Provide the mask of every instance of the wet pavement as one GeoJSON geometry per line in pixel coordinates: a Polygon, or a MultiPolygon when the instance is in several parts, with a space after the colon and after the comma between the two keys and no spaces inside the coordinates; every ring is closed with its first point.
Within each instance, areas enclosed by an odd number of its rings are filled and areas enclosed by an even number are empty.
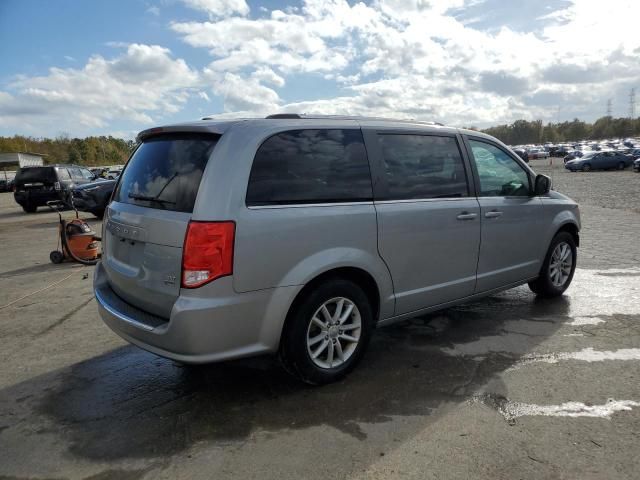
{"type": "MultiPolygon", "coordinates": [[[[610,208],[587,200],[582,206],[585,226],[574,283],[565,296],[554,300],[538,300],[525,286],[476,302],[378,330],[361,365],[344,381],[321,388],[305,387],[286,375],[271,357],[196,367],[184,367],[125,344],[99,321],[91,292],[91,267],[52,266],[46,257],[55,244],[55,218],[46,213],[29,216],[18,215],[6,194],[0,200],[0,478],[369,478],[637,478],[640,470],[640,267],[635,261],[640,225],[637,195],[628,208],[610,208]],[[607,250],[599,246],[613,235],[607,250]]],[[[630,172],[605,172],[618,182],[640,181],[630,172]]]]}

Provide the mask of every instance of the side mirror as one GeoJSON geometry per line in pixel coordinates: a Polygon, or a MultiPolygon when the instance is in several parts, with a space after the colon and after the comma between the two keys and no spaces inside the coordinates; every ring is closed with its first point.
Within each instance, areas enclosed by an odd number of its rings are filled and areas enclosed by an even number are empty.
{"type": "Polygon", "coordinates": [[[547,175],[538,174],[535,179],[534,190],[534,195],[539,196],[548,194],[551,189],[551,180],[547,175]]]}

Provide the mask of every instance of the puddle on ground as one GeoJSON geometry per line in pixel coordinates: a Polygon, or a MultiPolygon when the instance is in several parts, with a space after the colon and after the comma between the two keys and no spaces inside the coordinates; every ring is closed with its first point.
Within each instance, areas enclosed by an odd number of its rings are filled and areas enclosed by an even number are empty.
{"type": "Polygon", "coordinates": [[[629,400],[622,400],[608,399],[606,403],[601,405],[592,405],[579,402],[568,402],[558,405],[541,405],[518,402],[514,402],[504,397],[488,394],[474,396],[470,401],[472,403],[481,403],[497,411],[512,425],[518,417],[533,416],[568,417],[584,417],[609,419],[614,414],[618,412],[630,411],[635,407],[640,407],[640,402],[629,400]]]}
{"type": "Polygon", "coordinates": [[[599,317],[587,316],[578,316],[574,317],[572,321],[567,324],[573,326],[591,325],[595,325],[606,322],[605,320],[599,317]]]}

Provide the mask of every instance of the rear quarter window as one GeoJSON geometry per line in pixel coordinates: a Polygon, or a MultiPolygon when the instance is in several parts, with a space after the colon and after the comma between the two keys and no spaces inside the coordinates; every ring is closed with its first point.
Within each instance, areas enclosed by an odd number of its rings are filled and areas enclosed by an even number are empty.
{"type": "Polygon", "coordinates": [[[274,135],[262,143],[255,155],[248,186],[246,200],[247,206],[345,202],[350,201],[368,201],[372,199],[372,190],[370,170],[362,135],[360,129],[305,129],[287,131],[274,135]]]}
{"type": "Polygon", "coordinates": [[[137,149],[127,164],[122,174],[114,196],[115,201],[152,208],[192,213],[203,172],[219,138],[217,135],[194,134],[180,134],[178,135],[164,135],[146,140],[137,149]]]}

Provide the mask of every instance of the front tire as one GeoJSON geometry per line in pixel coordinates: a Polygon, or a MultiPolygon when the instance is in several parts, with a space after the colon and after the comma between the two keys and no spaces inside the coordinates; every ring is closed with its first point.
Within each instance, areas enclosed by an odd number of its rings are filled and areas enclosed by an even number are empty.
{"type": "Polygon", "coordinates": [[[553,238],[540,271],[539,277],[528,284],[531,290],[539,296],[546,297],[554,297],[562,295],[570,285],[575,272],[577,256],[577,250],[574,237],[569,232],[560,232],[553,238]]]}
{"type": "Polygon", "coordinates": [[[280,358],[287,371],[304,382],[315,385],[320,385],[335,382],[350,372],[361,359],[369,342],[374,323],[372,306],[365,292],[356,284],[348,280],[337,278],[324,282],[308,292],[294,306],[288,316],[282,336],[280,350],[280,358]]]}
{"type": "Polygon", "coordinates": [[[586,164],[582,167],[582,171],[584,172],[588,172],[591,171],[591,165],[587,163],[588,164],[586,164]]]}

